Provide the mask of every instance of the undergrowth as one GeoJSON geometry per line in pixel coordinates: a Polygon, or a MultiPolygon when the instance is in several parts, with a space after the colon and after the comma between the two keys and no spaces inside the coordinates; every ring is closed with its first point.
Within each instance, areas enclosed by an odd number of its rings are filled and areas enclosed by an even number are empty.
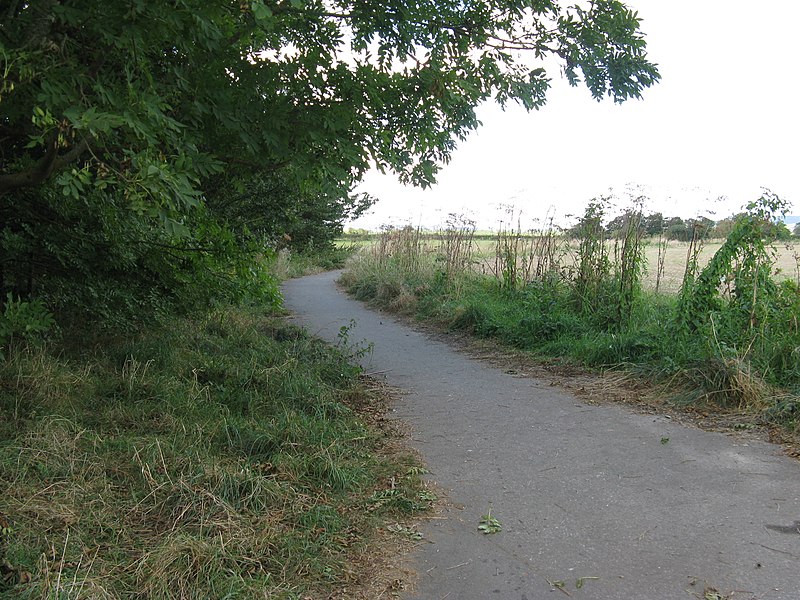
{"type": "Polygon", "coordinates": [[[356,247],[351,245],[333,246],[323,249],[315,249],[310,252],[300,252],[284,249],[278,252],[270,265],[270,270],[280,281],[329,270],[338,269],[344,267],[346,260],[356,252],[356,247]]]}
{"type": "Polygon", "coordinates": [[[275,318],[253,310],[227,308],[202,319],[176,320],[170,328],[145,332],[133,339],[79,339],[60,348],[12,345],[0,367],[0,594],[7,598],[298,598],[340,586],[348,577],[347,560],[364,549],[381,520],[426,509],[432,499],[421,483],[413,457],[383,453],[384,435],[364,418],[374,401],[359,379],[359,371],[338,351],[275,318]]]}
{"type": "MultiPolygon", "coordinates": [[[[441,233],[427,240],[417,232],[414,261],[402,255],[404,246],[380,242],[353,262],[341,281],[356,297],[477,335],[496,339],[549,360],[564,360],[594,368],[627,369],[669,385],[675,399],[698,405],[710,405],[757,414],[797,430],[800,426],[800,288],[795,280],[775,281],[773,266],[774,248],[770,232],[786,204],[768,190],[737,219],[727,240],[706,267],[700,268],[696,256],[703,239],[693,239],[682,288],[678,296],[644,290],[640,282],[646,269],[641,198],[635,198],[635,207],[624,214],[619,232],[609,240],[603,224],[608,198],[593,201],[576,227],[578,250],[571,264],[557,251],[559,241],[551,226],[541,231],[524,234],[519,228],[499,230],[493,272],[485,274],[471,265],[464,265],[457,274],[440,266],[451,264],[448,245],[435,246],[435,239],[448,239],[441,233]]],[[[384,233],[397,238],[411,233],[410,229],[384,233]]]]}

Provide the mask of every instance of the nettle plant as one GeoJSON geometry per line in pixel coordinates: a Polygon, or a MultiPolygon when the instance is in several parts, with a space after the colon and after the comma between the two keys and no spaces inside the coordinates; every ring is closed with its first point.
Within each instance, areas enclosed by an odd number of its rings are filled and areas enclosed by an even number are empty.
{"type": "Polygon", "coordinates": [[[602,288],[609,281],[611,266],[603,223],[610,200],[607,196],[590,201],[576,228],[576,235],[579,241],[573,280],[573,291],[577,309],[581,311],[591,310],[592,305],[597,304],[596,299],[602,295],[602,288]]]}
{"type": "Polygon", "coordinates": [[[52,329],[55,324],[52,313],[48,312],[41,301],[25,301],[8,293],[0,316],[0,361],[5,357],[4,348],[19,340],[34,338],[52,329]]]}

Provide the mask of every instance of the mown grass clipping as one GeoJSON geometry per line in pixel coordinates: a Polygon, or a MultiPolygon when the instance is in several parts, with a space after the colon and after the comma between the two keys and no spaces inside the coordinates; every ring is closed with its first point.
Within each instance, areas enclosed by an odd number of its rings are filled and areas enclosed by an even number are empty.
{"type": "Polygon", "coordinates": [[[89,345],[70,344],[79,349],[14,347],[0,367],[0,590],[2,598],[281,598],[318,597],[353,580],[349,559],[363,551],[382,519],[399,519],[404,512],[425,510],[433,499],[423,488],[412,456],[382,453],[383,435],[364,418],[372,400],[344,355],[277,319],[244,309],[225,309],[201,320],[187,319],[129,341],[109,340],[89,345]],[[390,488],[392,496],[407,501],[375,502],[390,488]]]}

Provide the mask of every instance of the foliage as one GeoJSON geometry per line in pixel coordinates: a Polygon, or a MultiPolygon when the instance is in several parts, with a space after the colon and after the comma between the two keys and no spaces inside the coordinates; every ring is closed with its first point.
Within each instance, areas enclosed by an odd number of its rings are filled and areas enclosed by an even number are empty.
{"type": "MultiPolygon", "coordinates": [[[[766,189],[762,197],[750,204],[714,257],[702,268],[699,259],[705,228],[693,227],[683,287],[678,295],[643,292],[640,279],[645,267],[643,214],[637,210],[626,211],[627,221],[613,242],[604,240],[603,217],[607,201],[592,201],[578,224],[568,233],[581,236],[572,242],[576,258],[574,266],[529,272],[525,278],[517,277],[515,288],[497,284],[499,274],[477,268],[461,272],[456,283],[437,276],[428,254],[416,251],[413,269],[397,267],[410,262],[401,256],[404,246],[385,247],[379,263],[368,246],[341,280],[357,297],[392,309],[402,306],[402,310],[455,329],[460,329],[550,358],[574,361],[587,366],[609,368],[630,367],[668,382],[682,399],[761,413],[765,418],[777,419],[791,427],[796,427],[800,392],[800,333],[797,317],[800,312],[800,285],[792,280],[776,281],[773,269],[775,228],[767,226],[778,221],[786,203],[766,189]]],[[[514,231],[503,246],[503,232],[498,233],[499,247],[513,247],[514,231]]],[[[425,238],[416,243],[424,248],[425,238]]]]}
{"type": "Polygon", "coordinates": [[[29,299],[40,296],[61,319],[60,306],[112,321],[145,320],[178,307],[199,307],[261,289],[268,301],[276,300],[274,285],[264,279],[260,253],[288,244],[294,252],[329,248],[344,220],[367,207],[373,199],[352,196],[353,186],[370,166],[394,172],[405,182],[428,186],[460,140],[478,126],[474,108],[483,101],[518,102],[530,110],[544,105],[551,69],[561,69],[571,83],[584,82],[596,99],[608,96],[619,102],[638,96],[660,76],[648,58],[638,16],[617,0],[601,0],[581,9],[551,2],[520,4],[511,0],[375,5],[352,1],[177,0],[176,4],[88,0],[7,2],[0,9],[0,103],[0,205],[3,253],[0,257],[0,299],[9,291],[29,299]]]}
{"type": "Polygon", "coordinates": [[[280,3],[182,0],[176,5],[49,0],[40,4],[10,3],[3,10],[0,53],[5,74],[3,91],[5,153],[0,193],[60,176],[59,188],[79,192],[87,186],[118,188],[132,206],[168,215],[197,203],[199,180],[227,165],[242,167],[243,160],[258,160],[258,171],[291,163],[303,180],[322,182],[329,189],[348,187],[372,162],[416,184],[430,184],[439,163],[448,160],[456,140],[478,125],[473,108],[483,100],[517,101],[530,109],[543,105],[549,84],[544,58],[557,56],[570,83],[584,82],[596,99],[608,96],[619,102],[637,96],[660,78],[656,68],[647,59],[638,16],[617,0],[594,2],[588,8],[566,7],[552,2],[523,5],[505,0],[403,4],[389,8],[343,0],[330,4],[315,0],[280,3]]]}
{"type": "Polygon", "coordinates": [[[773,252],[769,246],[777,229],[772,226],[785,213],[787,203],[766,189],[763,195],[756,201],[749,204],[746,213],[740,216],[726,240],[695,281],[685,280],[679,310],[679,323],[693,331],[706,325],[710,314],[723,309],[723,303],[728,303],[725,315],[736,315],[738,328],[751,331],[768,318],[765,312],[769,309],[776,292],[771,269],[773,252]]]}
{"type": "Polygon", "coordinates": [[[208,208],[216,217],[239,236],[252,235],[274,249],[290,248],[293,252],[316,254],[332,251],[335,239],[342,234],[344,221],[358,217],[376,200],[366,194],[346,194],[340,197],[332,196],[306,182],[298,182],[296,177],[283,170],[268,175],[260,174],[241,180],[223,176],[215,178],[209,185],[208,208]]]}
{"type": "Polygon", "coordinates": [[[55,324],[51,313],[47,311],[44,305],[40,300],[24,301],[18,298],[16,300],[9,291],[3,312],[0,316],[0,360],[4,359],[6,347],[11,345],[16,341],[31,339],[50,330],[55,324]]]}
{"type": "Polygon", "coordinates": [[[714,222],[706,217],[700,216],[696,218],[684,220],[679,217],[673,217],[667,220],[665,224],[665,234],[667,239],[688,242],[694,239],[706,237],[714,226],[714,222]]]}
{"type": "Polygon", "coordinates": [[[745,213],[740,213],[727,217],[717,222],[710,233],[710,237],[721,239],[726,239],[731,233],[736,225],[737,221],[743,217],[745,213]]]}
{"type": "Polygon", "coordinates": [[[40,299],[63,321],[81,322],[87,319],[100,326],[124,327],[165,317],[175,311],[186,313],[227,301],[259,300],[270,304],[278,300],[277,284],[268,271],[269,253],[252,238],[236,236],[211,216],[205,207],[198,206],[183,222],[190,235],[181,235],[165,229],[157,218],[147,218],[124,209],[124,200],[116,195],[94,190],[76,198],[60,196],[50,185],[39,190],[15,194],[9,203],[0,206],[3,223],[0,233],[0,286],[18,296],[40,299]]]}
{"type": "Polygon", "coordinates": [[[344,582],[352,590],[352,558],[362,553],[373,532],[406,516],[410,511],[400,501],[376,506],[371,497],[389,484],[419,512],[430,506],[432,496],[421,484],[418,467],[409,455],[385,452],[386,435],[373,426],[370,414],[380,414],[380,399],[358,381],[359,370],[331,347],[259,310],[225,308],[201,318],[174,320],[170,326],[124,338],[65,335],[70,344],[50,351],[16,345],[0,368],[0,495],[3,499],[0,541],[0,594],[3,598],[60,597],[120,598],[134,594],[149,598],[326,597],[344,582]]]}
{"type": "Polygon", "coordinates": [[[579,241],[573,286],[576,305],[579,311],[590,311],[602,304],[596,300],[603,295],[602,287],[607,280],[611,265],[608,256],[608,250],[605,243],[603,220],[610,198],[602,197],[593,200],[588,204],[583,216],[579,221],[574,231],[579,241]]]}

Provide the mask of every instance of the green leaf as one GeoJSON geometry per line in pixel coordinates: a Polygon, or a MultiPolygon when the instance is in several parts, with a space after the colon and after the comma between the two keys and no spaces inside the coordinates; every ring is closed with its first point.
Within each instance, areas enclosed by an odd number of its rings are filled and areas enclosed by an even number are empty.
{"type": "Polygon", "coordinates": [[[270,8],[261,2],[253,2],[252,7],[253,15],[257,21],[267,21],[272,18],[273,12],[270,8]]]}
{"type": "Polygon", "coordinates": [[[502,530],[501,522],[491,515],[491,510],[487,514],[482,516],[478,526],[478,530],[487,535],[497,533],[502,530]]]}

